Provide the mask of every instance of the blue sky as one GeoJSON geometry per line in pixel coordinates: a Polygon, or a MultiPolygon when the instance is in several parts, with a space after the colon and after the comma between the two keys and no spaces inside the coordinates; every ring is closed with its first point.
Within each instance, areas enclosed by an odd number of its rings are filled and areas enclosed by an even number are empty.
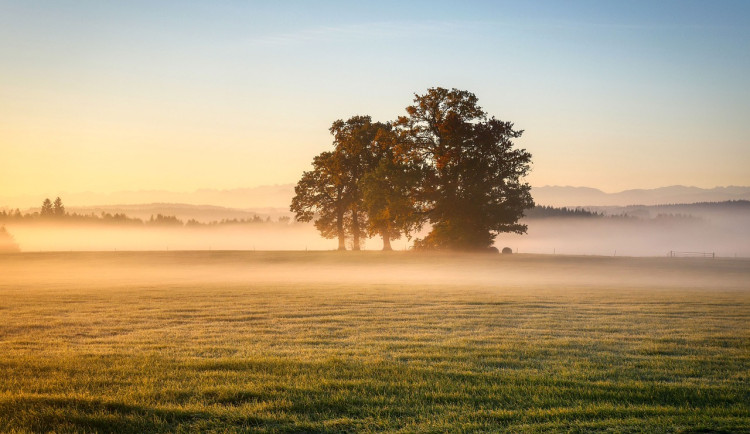
{"type": "Polygon", "coordinates": [[[327,129],[334,120],[362,113],[387,121],[401,115],[414,96],[432,86],[455,87],[475,92],[486,111],[527,131],[519,143],[535,156],[531,185],[585,185],[609,191],[680,184],[708,187],[750,183],[750,1],[372,2],[190,2],[0,1],[0,146],[5,157],[0,164],[0,196],[85,191],[156,189],[187,191],[199,188],[229,188],[295,182],[314,156],[331,145],[327,129]]]}

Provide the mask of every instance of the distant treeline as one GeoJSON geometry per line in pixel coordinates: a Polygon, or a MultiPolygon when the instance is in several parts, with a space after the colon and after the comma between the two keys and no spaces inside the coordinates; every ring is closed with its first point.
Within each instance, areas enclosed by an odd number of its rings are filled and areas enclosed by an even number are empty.
{"type": "Polygon", "coordinates": [[[582,217],[586,218],[595,217],[603,217],[604,214],[587,210],[583,208],[573,208],[561,207],[561,208],[549,206],[534,206],[533,208],[527,209],[524,213],[526,218],[534,219],[539,218],[562,217],[582,217]]]}
{"type": "Polygon", "coordinates": [[[727,212],[750,211],[750,201],[744,200],[731,200],[719,202],[702,202],[686,204],[640,205],[633,205],[625,207],[594,207],[598,208],[606,208],[608,211],[600,211],[579,207],[574,208],[545,206],[536,206],[525,211],[525,218],[531,219],[569,217],[578,218],[598,218],[648,220],[678,220],[682,221],[693,220],[702,220],[702,218],[691,213],[702,211],[727,212]]]}
{"type": "MultiPolygon", "coordinates": [[[[128,216],[124,213],[110,213],[106,212],[83,214],[67,212],[60,198],[56,198],[55,202],[45,199],[39,212],[32,212],[22,213],[19,209],[0,211],[0,223],[46,223],[56,222],[119,225],[174,227],[212,227],[236,225],[278,224],[287,225],[293,223],[289,216],[282,216],[275,220],[268,217],[264,218],[257,215],[250,218],[241,218],[225,219],[203,222],[194,219],[182,220],[172,215],[155,214],[146,219],[128,216]]],[[[524,211],[525,219],[564,218],[596,218],[649,219],[647,212],[642,214],[629,209],[624,210],[622,214],[610,215],[580,207],[564,207],[542,206],[538,205],[524,211]]],[[[672,208],[680,206],[719,209],[750,209],[750,201],[739,200],[735,201],[712,202],[678,205],[658,205],[651,208],[672,208]]],[[[693,220],[698,218],[686,213],[660,213],[653,219],[660,220],[693,220]]]]}
{"type": "Polygon", "coordinates": [[[66,210],[59,196],[54,202],[45,199],[39,212],[22,213],[18,208],[12,211],[0,211],[0,222],[7,223],[75,223],[144,226],[175,227],[183,226],[192,227],[206,227],[231,225],[282,224],[286,225],[291,223],[291,218],[286,216],[279,217],[276,221],[269,217],[265,218],[256,215],[251,218],[239,219],[225,219],[208,222],[202,222],[192,219],[184,221],[174,216],[156,214],[145,220],[135,217],[130,217],[123,213],[116,213],[112,214],[106,212],[85,214],[69,213],[66,210]]]}
{"type": "Polygon", "coordinates": [[[713,202],[700,202],[685,204],[662,204],[649,206],[652,208],[686,208],[697,209],[726,211],[745,210],[750,210],[750,201],[746,200],[727,200],[729,201],[713,202]]]}

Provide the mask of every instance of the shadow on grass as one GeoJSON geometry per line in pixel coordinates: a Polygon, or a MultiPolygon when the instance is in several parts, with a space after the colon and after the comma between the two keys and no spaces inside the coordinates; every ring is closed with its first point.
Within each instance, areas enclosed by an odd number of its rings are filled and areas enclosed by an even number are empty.
{"type": "Polygon", "coordinates": [[[183,363],[181,377],[200,381],[173,384],[174,389],[160,392],[147,400],[157,405],[140,404],[128,394],[108,399],[37,395],[6,395],[0,399],[0,432],[23,430],[34,432],[121,432],[125,433],[191,431],[337,432],[346,431],[465,431],[616,430],[626,425],[633,431],[660,431],[680,429],[706,432],[739,430],[750,415],[745,405],[746,391],[740,385],[728,386],[686,384],[635,380],[592,382],[584,375],[568,379],[522,370],[454,370],[449,367],[389,360],[366,362],[336,358],[316,361],[304,361],[270,357],[265,359],[246,360],[228,359],[183,363]]]}
{"type": "Polygon", "coordinates": [[[39,396],[20,396],[0,401],[0,413],[5,415],[5,423],[0,423],[0,431],[5,432],[19,428],[33,432],[100,432],[123,433],[168,432],[188,428],[192,430],[211,429],[206,423],[212,421],[220,426],[228,423],[234,426],[249,428],[265,425],[267,421],[257,418],[247,418],[243,420],[223,421],[215,415],[205,411],[195,411],[178,409],[158,408],[92,399],[39,396]]]}
{"type": "Polygon", "coordinates": [[[470,430],[521,429],[529,424],[557,430],[566,430],[589,424],[616,430],[624,419],[637,430],[648,431],[677,426],[687,429],[722,432],[724,428],[737,429],[749,414],[742,405],[745,395],[739,387],[708,385],[698,387],[690,383],[647,381],[631,378],[607,382],[590,382],[586,375],[566,380],[539,373],[510,370],[460,370],[396,361],[365,362],[339,359],[303,361],[270,358],[263,360],[211,360],[191,365],[195,371],[235,375],[239,378],[251,378],[259,374],[269,380],[262,389],[249,390],[242,387],[207,391],[202,397],[208,404],[239,405],[248,402],[279,402],[285,399],[288,405],[276,409],[288,416],[276,426],[286,430],[304,427],[304,431],[350,430],[452,430],[462,426],[470,430]]]}

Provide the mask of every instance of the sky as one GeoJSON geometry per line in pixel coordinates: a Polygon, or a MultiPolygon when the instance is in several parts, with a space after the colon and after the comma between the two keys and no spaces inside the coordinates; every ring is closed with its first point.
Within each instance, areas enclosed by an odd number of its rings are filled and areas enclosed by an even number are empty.
{"type": "Polygon", "coordinates": [[[225,189],[295,183],[316,154],[331,148],[330,123],[365,113],[380,121],[394,120],[417,95],[435,86],[473,91],[485,111],[526,131],[516,143],[533,154],[533,169],[527,180],[532,186],[555,185],[588,186],[610,192],[679,184],[703,187],[750,184],[750,2],[744,1],[389,1],[366,2],[250,1],[0,1],[0,198],[26,195],[55,196],[67,192],[141,190],[191,191],[203,188],[225,189]]]}

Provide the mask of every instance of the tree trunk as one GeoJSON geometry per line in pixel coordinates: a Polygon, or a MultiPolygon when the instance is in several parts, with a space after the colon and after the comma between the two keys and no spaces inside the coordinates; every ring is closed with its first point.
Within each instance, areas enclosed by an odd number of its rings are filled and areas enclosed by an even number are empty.
{"type": "Polygon", "coordinates": [[[338,244],[338,250],[346,250],[345,241],[344,218],[344,212],[337,212],[337,222],[338,244]]]}
{"type": "Polygon", "coordinates": [[[356,251],[360,250],[360,230],[358,217],[358,213],[356,205],[353,205],[352,210],[352,216],[353,222],[352,220],[353,243],[352,250],[356,251]]]}
{"type": "Polygon", "coordinates": [[[383,243],[383,251],[391,251],[393,250],[391,245],[390,238],[390,237],[387,231],[383,231],[381,235],[382,235],[383,243]]]}

